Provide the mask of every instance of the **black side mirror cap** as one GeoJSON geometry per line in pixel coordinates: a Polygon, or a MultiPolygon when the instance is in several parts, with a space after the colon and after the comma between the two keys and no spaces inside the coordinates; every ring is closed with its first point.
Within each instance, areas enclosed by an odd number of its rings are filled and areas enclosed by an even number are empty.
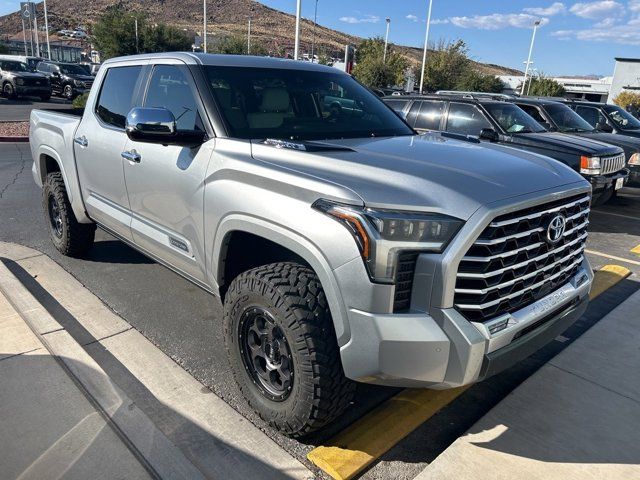
{"type": "Polygon", "coordinates": [[[498,132],[497,132],[492,128],[483,128],[480,132],[479,138],[482,140],[490,141],[491,142],[495,142],[499,141],[500,138],[498,132]]]}
{"type": "Polygon", "coordinates": [[[613,128],[606,122],[598,122],[596,125],[596,129],[601,131],[609,133],[613,132],[613,128]]]}

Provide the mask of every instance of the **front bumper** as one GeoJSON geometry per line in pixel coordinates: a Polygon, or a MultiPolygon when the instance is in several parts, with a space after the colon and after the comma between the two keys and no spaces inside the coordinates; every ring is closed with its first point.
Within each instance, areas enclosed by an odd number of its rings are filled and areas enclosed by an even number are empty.
{"type": "Polygon", "coordinates": [[[631,185],[636,186],[640,186],[640,165],[629,165],[628,167],[629,171],[629,175],[628,184],[631,185]]]}
{"type": "Polygon", "coordinates": [[[606,192],[606,191],[614,189],[616,180],[623,177],[625,185],[627,183],[629,176],[629,170],[626,168],[612,174],[592,176],[586,177],[592,187],[592,190],[594,195],[606,192]]]}
{"type": "Polygon", "coordinates": [[[51,92],[50,86],[46,85],[41,86],[16,86],[15,90],[17,95],[23,96],[39,96],[44,95],[52,93],[51,92]]]}
{"type": "Polygon", "coordinates": [[[549,295],[518,311],[502,316],[502,320],[507,319],[507,328],[494,334],[490,333],[486,325],[471,323],[453,308],[435,309],[430,315],[425,313],[393,314],[372,314],[352,309],[348,312],[352,339],[340,349],[345,374],[354,380],[380,385],[440,389],[451,388],[476,382],[499,372],[528,356],[555,338],[579,318],[587,307],[593,274],[586,258],[577,273],[569,282],[549,295]]]}

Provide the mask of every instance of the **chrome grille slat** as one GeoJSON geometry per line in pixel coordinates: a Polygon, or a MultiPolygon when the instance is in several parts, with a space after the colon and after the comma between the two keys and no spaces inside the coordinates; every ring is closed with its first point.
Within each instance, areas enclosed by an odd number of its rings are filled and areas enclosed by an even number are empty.
{"type": "Polygon", "coordinates": [[[486,304],[472,305],[458,304],[457,307],[472,310],[479,310],[499,303],[507,299],[514,298],[540,286],[547,282],[559,277],[559,276],[568,271],[575,266],[580,264],[584,258],[581,254],[580,257],[562,270],[538,283],[526,288],[500,298],[490,302],[484,303],[486,304]]]}
{"type": "MultiPolygon", "coordinates": [[[[588,196],[582,198],[568,204],[556,207],[546,210],[539,212],[510,219],[498,222],[491,222],[490,225],[492,227],[499,227],[512,224],[517,223],[523,220],[529,220],[540,217],[546,214],[550,213],[554,213],[566,208],[569,208],[578,204],[586,202],[590,200],[588,196]]],[[[587,213],[589,210],[587,208],[587,213]]]]}
{"type": "MultiPolygon", "coordinates": [[[[505,272],[509,270],[515,270],[527,266],[529,263],[536,262],[543,260],[553,254],[557,253],[574,244],[586,239],[587,235],[585,232],[583,235],[562,246],[552,250],[544,254],[520,263],[497,270],[487,273],[480,274],[476,273],[465,273],[467,272],[458,273],[458,278],[488,278],[505,272]]],[[[581,226],[573,228],[571,232],[565,234],[564,236],[568,236],[581,226]]],[[[584,226],[589,222],[585,222],[584,226]]]]}
{"type": "Polygon", "coordinates": [[[626,164],[625,156],[624,153],[619,155],[608,157],[603,157],[600,159],[601,165],[601,174],[607,174],[614,173],[624,168],[626,164]]]}
{"type": "Polygon", "coordinates": [[[559,288],[577,274],[579,266],[583,261],[590,207],[590,195],[583,193],[571,197],[526,208],[520,211],[506,213],[493,219],[460,261],[454,293],[454,306],[470,321],[484,322],[525,307],[559,288]],[[566,228],[560,240],[552,244],[547,238],[547,230],[551,220],[558,214],[564,215],[566,228]]]}

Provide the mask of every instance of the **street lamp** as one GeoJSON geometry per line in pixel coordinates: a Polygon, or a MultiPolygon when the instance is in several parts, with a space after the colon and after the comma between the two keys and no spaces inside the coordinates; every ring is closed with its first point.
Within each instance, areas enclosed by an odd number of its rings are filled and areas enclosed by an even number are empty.
{"type": "Polygon", "coordinates": [[[248,21],[248,25],[247,44],[247,55],[250,55],[251,41],[251,17],[249,17],[248,21]]]}
{"type": "Polygon", "coordinates": [[[535,20],[534,25],[532,36],[528,58],[526,64],[524,78],[522,86],[520,95],[524,95],[525,87],[528,73],[531,62],[532,51],[533,49],[537,27],[541,24],[541,20],[535,20]]]}
{"type": "Polygon", "coordinates": [[[313,29],[312,39],[311,56],[311,60],[313,64],[314,58],[315,44],[316,36],[317,16],[318,0],[315,0],[314,24],[313,29]]]}
{"type": "Polygon", "coordinates": [[[389,32],[390,23],[391,19],[387,17],[386,20],[386,29],[385,40],[383,58],[383,63],[385,63],[386,62],[387,48],[389,32]]]}
{"type": "Polygon", "coordinates": [[[207,0],[203,0],[203,39],[204,53],[207,53],[207,0]]]}
{"type": "Polygon", "coordinates": [[[48,57],[49,60],[51,60],[51,52],[50,48],[49,31],[48,19],[47,8],[47,4],[46,0],[44,0],[44,18],[45,24],[46,38],[48,57]]]}
{"type": "Polygon", "coordinates": [[[425,77],[426,59],[428,47],[428,43],[430,24],[432,9],[432,0],[430,0],[429,5],[427,18],[425,38],[423,54],[421,75],[419,93],[423,93],[424,77],[425,77]]]}
{"type": "Polygon", "coordinates": [[[300,32],[301,8],[301,0],[297,0],[296,15],[295,37],[294,56],[294,60],[299,60],[299,54],[300,32]]]}

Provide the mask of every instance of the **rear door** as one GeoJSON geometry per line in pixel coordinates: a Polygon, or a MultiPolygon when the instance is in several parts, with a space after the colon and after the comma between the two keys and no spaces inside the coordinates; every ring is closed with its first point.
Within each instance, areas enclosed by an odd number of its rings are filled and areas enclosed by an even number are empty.
{"type": "Polygon", "coordinates": [[[121,154],[124,150],[127,142],[127,137],[124,129],[126,116],[138,98],[142,80],[144,67],[140,65],[130,66],[112,66],[105,71],[94,108],[86,109],[74,139],[74,150],[80,183],[87,211],[90,217],[116,234],[127,240],[132,240],[130,227],[131,215],[126,187],[121,154]]]}
{"type": "MultiPolygon", "coordinates": [[[[124,161],[125,176],[132,213],[131,228],[134,242],[147,252],[198,281],[203,282],[205,277],[204,231],[204,191],[206,172],[214,145],[213,139],[196,148],[140,142],[129,140],[126,145],[126,151],[137,154],[139,161],[124,161]]],[[[203,121],[206,117],[203,106],[192,76],[187,66],[167,60],[165,64],[157,64],[153,66],[142,105],[146,107],[163,107],[171,111],[176,119],[178,130],[208,130],[203,121]]]]}
{"type": "Polygon", "coordinates": [[[430,131],[437,131],[441,130],[441,123],[444,115],[445,107],[445,101],[429,100],[423,100],[415,121],[415,129],[422,133],[430,131]]]}

